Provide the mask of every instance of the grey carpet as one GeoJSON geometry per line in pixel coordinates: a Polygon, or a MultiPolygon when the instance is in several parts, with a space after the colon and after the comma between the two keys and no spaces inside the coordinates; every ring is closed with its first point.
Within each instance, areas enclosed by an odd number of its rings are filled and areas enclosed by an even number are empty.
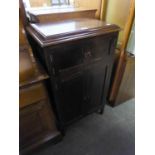
{"type": "Polygon", "coordinates": [[[69,127],[65,136],[62,141],[55,145],[49,145],[38,151],[32,154],[35,155],[134,155],[135,153],[135,108],[134,99],[132,99],[123,104],[118,106],[114,108],[107,106],[105,107],[105,111],[103,115],[99,115],[95,113],[88,116],[75,123],[69,127]]]}

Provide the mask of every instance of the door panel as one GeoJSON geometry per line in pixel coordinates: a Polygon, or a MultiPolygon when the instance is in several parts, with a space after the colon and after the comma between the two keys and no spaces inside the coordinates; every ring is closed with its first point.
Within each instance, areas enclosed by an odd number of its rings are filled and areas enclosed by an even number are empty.
{"type": "Polygon", "coordinates": [[[65,124],[70,122],[76,118],[78,118],[81,114],[81,105],[83,104],[84,100],[83,101],[84,95],[83,91],[84,81],[84,77],[82,71],[80,73],[80,71],[74,74],[70,75],[70,77],[65,77],[65,81],[64,79],[60,79],[61,83],[60,82],[60,86],[58,89],[58,96],[59,108],[61,116],[60,117],[61,121],[65,124]]]}
{"type": "Polygon", "coordinates": [[[85,82],[85,100],[85,104],[83,104],[82,109],[82,111],[86,112],[90,112],[94,109],[97,108],[103,104],[103,97],[105,97],[105,92],[104,94],[106,78],[107,74],[107,68],[105,64],[104,66],[104,62],[101,62],[97,65],[93,65],[87,69],[85,71],[86,75],[85,82]]]}

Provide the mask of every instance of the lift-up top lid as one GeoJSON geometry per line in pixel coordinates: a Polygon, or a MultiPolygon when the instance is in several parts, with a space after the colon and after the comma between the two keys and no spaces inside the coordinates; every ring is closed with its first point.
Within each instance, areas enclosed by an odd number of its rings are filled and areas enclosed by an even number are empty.
{"type": "Polygon", "coordinates": [[[75,40],[92,36],[95,36],[108,33],[115,32],[119,31],[120,29],[119,27],[113,24],[109,24],[105,22],[99,20],[93,19],[88,19],[80,18],[82,19],[67,20],[59,22],[46,23],[42,23],[30,24],[30,25],[27,29],[28,32],[33,36],[42,47],[51,45],[68,41],[73,40],[75,40]]]}

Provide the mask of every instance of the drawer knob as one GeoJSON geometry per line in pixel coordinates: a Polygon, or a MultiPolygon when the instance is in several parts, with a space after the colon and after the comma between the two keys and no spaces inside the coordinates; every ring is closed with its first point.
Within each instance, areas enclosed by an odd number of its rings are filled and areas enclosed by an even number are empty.
{"type": "Polygon", "coordinates": [[[92,56],[91,51],[87,51],[89,52],[85,52],[85,58],[88,58],[92,56]]]}

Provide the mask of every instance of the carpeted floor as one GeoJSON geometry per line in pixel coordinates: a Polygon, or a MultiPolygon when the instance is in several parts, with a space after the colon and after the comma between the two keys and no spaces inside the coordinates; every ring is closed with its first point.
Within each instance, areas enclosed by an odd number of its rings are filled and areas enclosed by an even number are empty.
{"type": "Polygon", "coordinates": [[[99,115],[95,113],[88,116],[75,123],[69,127],[65,136],[62,141],[55,145],[48,145],[40,150],[32,154],[35,155],[134,155],[135,153],[135,103],[134,99],[132,99],[123,104],[118,106],[114,108],[112,108],[108,106],[105,107],[105,111],[103,115],[99,115]]]}

